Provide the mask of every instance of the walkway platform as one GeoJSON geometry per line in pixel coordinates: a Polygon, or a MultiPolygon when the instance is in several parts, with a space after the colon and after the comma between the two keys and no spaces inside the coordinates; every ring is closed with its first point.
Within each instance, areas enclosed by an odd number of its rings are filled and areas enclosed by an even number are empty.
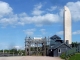
{"type": "Polygon", "coordinates": [[[11,57],[0,57],[0,60],[63,60],[58,57],[54,57],[42,56],[13,56],[11,57]]]}

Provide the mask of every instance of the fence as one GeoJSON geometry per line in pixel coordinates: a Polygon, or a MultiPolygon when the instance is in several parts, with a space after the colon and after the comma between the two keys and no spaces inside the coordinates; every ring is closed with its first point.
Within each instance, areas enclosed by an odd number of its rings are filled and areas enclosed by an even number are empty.
{"type": "Polygon", "coordinates": [[[73,48],[67,51],[66,52],[66,57],[70,56],[76,53],[76,48],[73,48]]]}
{"type": "Polygon", "coordinates": [[[66,55],[65,53],[66,57],[65,55],[66,58],[70,56],[75,54],[76,53],[80,53],[80,45],[77,47],[71,48],[70,50],[66,51],[66,55]]]}
{"type": "Polygon", "coordinates": [[[6,53],[0,52],[0,57],[5,56],[22,56],[22,54],[18,54],[10,53],[6,53]]]}

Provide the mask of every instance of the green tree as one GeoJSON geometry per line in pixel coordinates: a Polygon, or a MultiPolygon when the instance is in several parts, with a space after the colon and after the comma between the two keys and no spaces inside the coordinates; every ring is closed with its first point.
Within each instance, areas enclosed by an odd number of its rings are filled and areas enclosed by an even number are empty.
{"type": "Polygon", "coordinates": [[[72,44],[72,47],[77,47],[79,43],[76,42],[72,42],[71,46],[72,44]]]}

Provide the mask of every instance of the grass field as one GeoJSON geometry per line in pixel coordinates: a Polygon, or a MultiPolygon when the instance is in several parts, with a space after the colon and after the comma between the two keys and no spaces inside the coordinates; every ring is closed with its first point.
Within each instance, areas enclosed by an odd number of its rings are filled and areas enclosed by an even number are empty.
{"type": "Polygon", "coordinates": [[[70,57],[69,60],[80,60],[80,53],[76,53],[76,54],[70,57]]]}

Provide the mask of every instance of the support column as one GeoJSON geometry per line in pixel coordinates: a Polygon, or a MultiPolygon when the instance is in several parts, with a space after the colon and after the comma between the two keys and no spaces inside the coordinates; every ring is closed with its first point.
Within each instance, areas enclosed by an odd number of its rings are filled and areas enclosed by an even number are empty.
{"type": "Polygon", "coordinates": [[[36,54],[36,42],[35,44],[35,56],[36,54]]]}
{"type": "Polygon", "coordinates": [[[36,50],[38,56],[38,41],[37,43],[37,52],[36,50]]]}
{"type": "Polygon", "coordinates": [[[26,48],[27,44],[26,46],[27,41],[26,43],[26,37],[25,39],[25,55],[27,55],[27,46],[26,48]]]}
{"type": "Polygon", "coordinates": [[[30,55],[30,50],[31,46],[30,48],[31,45],[29,40],[29,57],[30,55]]]}

